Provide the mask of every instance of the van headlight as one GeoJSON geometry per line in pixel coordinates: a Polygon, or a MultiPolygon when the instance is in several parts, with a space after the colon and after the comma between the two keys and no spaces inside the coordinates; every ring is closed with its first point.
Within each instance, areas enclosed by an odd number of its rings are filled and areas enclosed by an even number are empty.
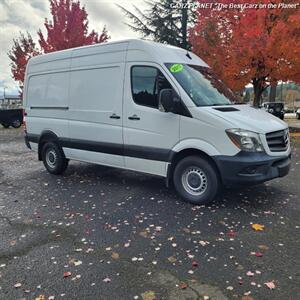
{"type": "Polygon", "coordinates": [[[254,132],[240,129],[227,129],[226,132],[231,141],[239,148],[244,151],[253,152],[263,152],[264,150],[259,134],[254,132]]]}

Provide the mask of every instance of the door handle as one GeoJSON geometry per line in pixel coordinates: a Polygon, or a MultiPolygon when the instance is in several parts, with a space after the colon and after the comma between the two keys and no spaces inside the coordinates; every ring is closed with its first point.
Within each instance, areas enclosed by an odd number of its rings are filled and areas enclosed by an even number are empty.
{"type": "Polygon", "coordinates": [[[140,117],[139,117],[135,114],[127,118],[130,120],[140,120],[140,117]]]}
{"type": "Polygon", "coordinates": [[[120,116],[119,116],[114,113],[109,117],[112,119],[120,119],[120,116]]]}

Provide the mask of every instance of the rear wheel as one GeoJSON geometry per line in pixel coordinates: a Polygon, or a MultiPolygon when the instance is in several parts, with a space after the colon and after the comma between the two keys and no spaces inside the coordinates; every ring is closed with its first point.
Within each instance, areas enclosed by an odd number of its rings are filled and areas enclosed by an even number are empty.
{"type": "Polygon", "coordinates": [[[212,201],[215,197],[219,189],[219,181],[218,176],[215,169],[208,161],[203,158],[196,156],[190,156],[183,159],[176,165],[173,176],[174,185],[176,190],[181,197],[186,201],[195,204],[201,205],[212,201]]]}
{"type": "Polygon", "coordinates": [[[56,175],[61,174],[65,171],[68,165],[68,161],[65,157],[63,151],[59,145],[54,142],[48,142],[43,146],[42,151],[42,159],[45,167],[49,173],[54,174],[56,175]]]}
{"type": "Polygon", "coordinates": [[[19,128],[22,124],[20,120],[18,119],[16,119],[12,121],[11,126],[14,128],[19,128]]]}
{"type": "Polygon", "coordinates": [[[2,126],[5,128],[9,128],[10,125],[6,123],[2,123],[2,126]]]}

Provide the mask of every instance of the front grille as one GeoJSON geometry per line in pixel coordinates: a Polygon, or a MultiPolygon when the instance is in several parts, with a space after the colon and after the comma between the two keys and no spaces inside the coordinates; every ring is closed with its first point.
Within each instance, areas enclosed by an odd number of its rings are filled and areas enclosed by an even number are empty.
{"type": "Polygon", "coordinates": [[[271,152],[278,152],[285,151],[288,149],[289,141],[289,134],[288,130],[279,130],[281,131],[277,131],[269,133],[266,134],[266,138],[269,148],[271,152]]]}

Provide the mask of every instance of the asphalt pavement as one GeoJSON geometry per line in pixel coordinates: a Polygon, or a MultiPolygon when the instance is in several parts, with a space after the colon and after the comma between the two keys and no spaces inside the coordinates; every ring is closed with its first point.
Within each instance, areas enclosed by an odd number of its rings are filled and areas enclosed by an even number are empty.
{"type": "Polygon", "coordinates": [[[300,183],[300,142],[293,142],[292,168],[289,175],[258,186],[232,190],[224,190],[212,205],[206,206],[195,206],[182,202],[172,189],[166,189],[163,179],[127,171],[72,161],[64,176],[54,176],[47,173],[35,154],[25,147],[21,130],[0,129],[0,299],[97,299],[106,300],[141,299],[145,300],[164,299],[176,300],[187,299],[240,299],[244,300],[285,299],[300,300],[299,241],[300,183]]]}

